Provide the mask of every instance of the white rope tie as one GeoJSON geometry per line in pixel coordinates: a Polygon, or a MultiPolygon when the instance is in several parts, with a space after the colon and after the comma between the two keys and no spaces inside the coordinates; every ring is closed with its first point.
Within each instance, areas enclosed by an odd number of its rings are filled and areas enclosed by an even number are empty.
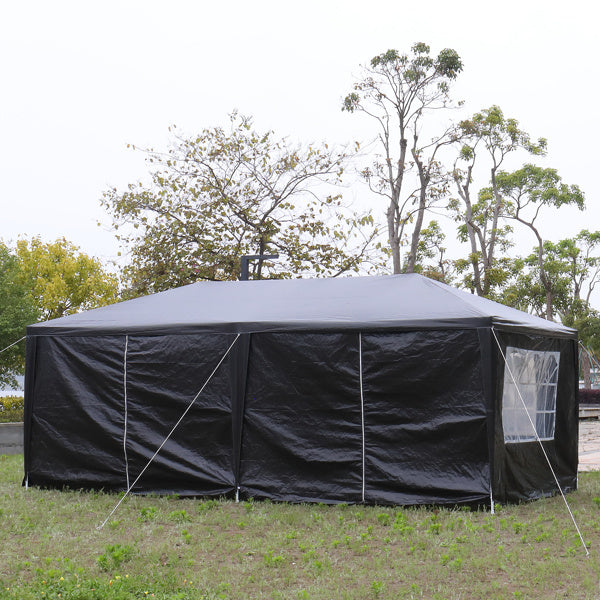
{"type": "Polygon", "coordinates": [[[566,497],[558,480],[557,476],[546,451],[538,434],[535,425],[525,402],[523,398],[518,385],[509,365],[503,350],[493,327],[492,328],[492,332],[496,341],[505,364],[505,366],[512,380],[518,395],[532,427],[535,437],[541,448],[552,474],[556,484],[564,502],[587,556],[589,556],[589,552],[566,497]]]}
{"type": "Polygon", "coordinates": [[[362,502],[365,503],[365,430],[364,407],[363,380],[362,350],[362,334],[359,332],[359,367],[360,389],[361,411],[362,446],[362,502]]]}
{"type": "Polygon", "coordinates": [[[16,341],[11,344],[5,348],[1,350],[0,349],[0,354],[4,352],[17,344],[26,338],[26,336],[23,336],[23,337],[16,341]]]}
{"type": "Polygon", "coordinates": [[[124,426],[123,447],[126,472],[126,486],[128,489],[130,484],[129,477],[129,468],[127,450],[127,436],[128,414],[127,391],[127,362],[128,340],[128,335],[126,335],[125,340],[123,377],[124,395],[124,426]]]}
{"type": "Polygon", "coordinates": [[[102,529],[121,504],[130,493],[147,469],[154,460],[179,425],[185,417],[212,378],[235,344],[240,336],[238,333],[235,338],[207,379],[174,426],[134,481],[128,488],[125,493],[104,521],[101,525],[96,528],[98,531],[102,529]]]}

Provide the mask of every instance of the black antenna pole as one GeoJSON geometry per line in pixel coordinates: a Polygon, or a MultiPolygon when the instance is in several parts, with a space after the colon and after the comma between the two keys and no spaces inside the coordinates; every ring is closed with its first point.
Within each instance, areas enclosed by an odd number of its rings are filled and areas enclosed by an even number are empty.
{"type": "Polygon", "coordinates": [[[239,281],[247,281],[249,278],[249,262],[252,260],[258,260],[275,259],[279,258],[279,254],[265,255],[245,255],[241,257],[241,261],[240,276],[239,281]]]}

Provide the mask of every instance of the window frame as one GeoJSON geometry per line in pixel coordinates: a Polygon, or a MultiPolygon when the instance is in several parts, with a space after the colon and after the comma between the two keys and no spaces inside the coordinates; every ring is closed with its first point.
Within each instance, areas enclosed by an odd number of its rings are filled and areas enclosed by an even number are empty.
{"type": "Polygon", "coordinates": [[[505,444],[524,443],[535,441],[550,441],[555,439],[557,393],[560,362],[560,352],[547,350],[532,350],[507,345],[505,353],[504,381],[502,397],[502,414],[503,436],[505,444]],[[531,429],[533,421],[535,432],[531,429]]]}

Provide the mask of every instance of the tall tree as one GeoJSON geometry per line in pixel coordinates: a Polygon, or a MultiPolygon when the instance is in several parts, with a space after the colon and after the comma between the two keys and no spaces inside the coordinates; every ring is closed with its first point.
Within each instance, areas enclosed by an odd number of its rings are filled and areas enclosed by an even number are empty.
{"type": "Polygon", "coordinates": [[[507,156],[518,150],[523,150],[533,155],[545,155],[547,143],[543,137],[533,142],[528,133],[521,129],[517,120],[505,117],[501,109],[495,105],[477,113],[469,119],[462,121],[459,125],[456,138],[462,146],[454,166],[453,175],[461,203],[453,202],[452,207],[458,220],[462,223],[460,235],[470,244],[469,262],[472,271],[466,283],[478,296],[493,296],[493,291],[506,281],[507,271],[504,257],[498,258],[498,253],[505,250],[510,229],[500,223],[505,200],[498,186],[497,175],[507,156]],[[489,187],[479,193],[477,201],[473,203],[471,189],[474,169],[481,150],[489,161],[489,187]]]}
{"type": "Polygon", "coordinates": [[[454,261],[450,260],[446,255],[447,249],[445,243],[446,236],[437,221],[433,220],[426,227],[422,229],[421,236],[418,246],[417,259],[415,267],[415,271],[424,275],[429,278],[438,280],[448,284],[452,284],[454,261]]]}
{"type": "Polygon", "coordinates": [[[580,308],[585,311],[590,306],[591,296],[600,279],[600,231],[591,231],[584,229],[574,237],[559,241],[556,245],[556,253],[568,266],[568,270],[572,285],[572,313],[578,313],[580,308]]]}
{"type": "Polygon", "coordinates": [[[0,242],[0,352],[0,387],[7,384],[13,386],[17,385],[14,376],[23,372],[25,347],[24,342],[14,343],[24,336],[27,325],[34,323],[38,320],[38,312],[35,307],[30,289],[22,282],[18,258],[4,243],[0,242]]]}
{"type": "Polygon", "coordinates": [[[63,238],[51,243],[44,243],[38,236],[28,240],[18,240],[16,250],[20,272],[19,278],[20,284],[30,290],[36,308],[41,320],[52,319],[112,303],[118,300],[118,279],[107,271],[100,261],[81,252],[77,246],[63,238]]]}
{"type": "Polygon", "coordinates": [[[428,112],[446,107],[450,104],[449,85],[463,69],[462,61],[455,50],[445,48],[435,57],[430,56],[430,47],[423,43],[416,43],[409,54],[402,54],[395,50],[390,50],[373,58],[368,66],[364,67],[362,77],[354,86],[354,90],[345,97],[342,109],[349,112],[362,112],[376,121],[379,130],[378,139],[384,155],[373,163],[373,167],[362,171],[372,191],[385,198],[388,204],[386,214],[388,242],[392,258],[394,274],[402,271],[401,247],[408,228],[412,226],[409,251],[404,270],[414,272],[417,259],[419,241],[426,209],[444,195],[447,180],[438,158],[441,149],[454,139],[450,128],[424,144],[420,139],[423,119],[428,112]],[[417,172],[417,184],[415,189],[406,180],[412,163],[417,172]]]}
{"type": "MultiPolygon", "coordinates": [[[[550,286],[553,314],[559,317],[562,323],[569,326],[575,326],[578,321],[590,318],[593,312],[590,302],[592,293],[600,279],[600,233],[583,230],[574,237],[561,240],[556,243],[544,240],[543,245],[543,267],[546,278],[546,285],[550,286]]],[[[540,274],[539,248],[536,247],[529,256],[517,259],[514,263],[513,279],[504,291],[503,301],[512,306],[545,317],[547,310],[547,291],[540,274]]]]}
{"type": "Polygon", "coordinates": [[[468,184],[464,183],[465,206],[461,206],[460,201],[456,199],[450,201],[449,206],[458,222],[458,241],[470,243],[470,252],[467,257],[455,260],[455,266],[458,273],[462,275],[462,284],[474,294],[498,300],[498,293],[508,281],[512,271],[512,260],[507,253],[514,244],[512,238],[513,229],[511,224],[496,222],[496,228],[493,227],[496,205],[491,187],[482,188],[478,193],[476,203],[471,201],[468,184]]]}
{"type": "Polygon", "coordinates": [[[525,226],[534,234],[537,244],[537,266],[539,279],[545,293],[545,317],[549,320],[553,320],[555,311],[554,306],[554,279],[549,269],[549,263],[545,260],[546,256],[542,234],[537,223],[540,213],[545,209],[551,208],[556,209],[568,205],[573,205],[583,211],[585,202],[583,193],[578,186],[564,184],[555,169],[544,168],[526,163],[524,167],[512,173],[497,172],[497,186],[501,194],[510,201],[503,205],[504,216],[525,226]]]}
{"type": "Polygon", "coordinates": [[[131,184],[124,193],[112,188],[104,194],[103,204],[112,217],[114,227],[131,252],[132,262],[126,270],[129,294],[133,296],[163,290],[199,280],[235,279],[238,275],[241,255],[280,253],[277,263],[254,262],[252,277],[295,277],[304,273],[333,276],[357,270],[368,262],[376,232],[372,216],[354,214],[345,206],[338,185],[342,180],[347,154],[326,146],[298,146],[277,138],[271,130],[261,134],[255,130],[251,119],[232,113],[228,131],[218,127],[204,130],[197,136],[187,137],[175,134],[175,143],[168,152],[146,151],[151,171],[151,184],[131,184]]]}

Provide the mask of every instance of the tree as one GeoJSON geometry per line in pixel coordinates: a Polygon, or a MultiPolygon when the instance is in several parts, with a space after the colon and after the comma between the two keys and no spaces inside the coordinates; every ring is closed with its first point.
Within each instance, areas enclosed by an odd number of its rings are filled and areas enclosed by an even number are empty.
{"type": "Polygon", "coordinates": [[[373,58],[368,66],[363,68],[363,77],[354,86],[354,91],[345,97],[342,109],[349,112],[362,112],[375,120],[379,129],[378,139],[384,156],[362,172],[371,190],[386,199],[388,204],[386,215],[389,248],[391,253],[394,274],[402,271],[401,248],[407,228],[412,224],[409,252],[404,270],[414,272],[417,259],[418,247],[425,211],[446,193],[447,179],[438,158],[441,149],[453,141],[453,132],[448,129],[424,145],[420,140],[422,120],[427,113],[447,106],[450,100],[449,85],[463,69],[459,55],[452,49],[442,50],[437,57],[430,56],[430,46],[418,42],[411,48],[411,55],[401,54],[396,50],[390,50],[373,58]],[[417,188],[410,190],[405,178],[411,166],[409,156],[417,172],[417,188]]]}
{"type": "Polygon", "coordinates": [[[452,284],[453,270],[453,261],[446,257],[445,235],[442,230],[438,222],[434,220],[430,222],[428,226],[422,230],[417,252],[417,259],[414,271],[420,273],[429,278],[438,280],[448,284],[452,284]]]}
{"type": "Polygon", "coordinates": [[[585,202],[583,192],[575,185],[564,184],[555,169],[545,168],[527,164],[520,169],[511,173],[497,172],[497,186],[501,194],[510,200],[503,205],[503,216],[513,220],[527,227],[535,236],[537,243],[537,265],[539,280],[545,292],[545,317],[549,320],[553,320],[555,311],[554,302],[556,295],[554,291],[555,279],[549,268],[550,263],[545,260],[546,256],[544,245],[544,240],[537,225],[537,221],[541,211],[545,208],[557,209],[567,205],[573,205],[583,211],[585,202]]]}
{"type": "MultiPolygon", "coordinates": [[[[591,232],[583,230],[574,237],[555,242],[543,241],[543,266],[552,299],[552,307],[554,315],[558,316],[563,324],[573,327],[580,320],[586,321],[594,313],[590,303],[591,296],[600,278],[600,232],[591,232]]],[[[547,299],[547,290],[540,275],[539,249],[535,248],[533,253],[526,257],[514,261],[513,281],[504,291],[503,301],[512,306],[542,316],[546,316],[547,299]]]]}
{"type": "Polygon", "coordinates": [[[0,350],[4,350],[0,355],[0,387],[4,385],[16,386],[14,375],[23,372],[24,364],[25,346],[24,342],[12,345],[25,335],[26,326],[38,321],[38,314],[33,302],[30,291],[21,279],[18,258],[4,243],[0,242],[0,350]]]}
{"type": "Polygon", "coordinates": [[[590,304],[591,295],[600,279],[600,235],[600,231],[591,232],[584,229],[575,237],[559,241],[556,245],[556,251],[558,255],[568,266],[568,270],[572,285],[572,308],[571,312],[575,314],[579,312],[581,307],[585,313],[590,304]]]}
{"type": "Polygon", "coordinates": [[[501,294],[500,299],[503,303],[523,311],[531,313],[543,318],[547,316],[546,304],[547,298],[547,292],[551,294],[553,315],[561,315],[569,314],[572,305],[571,296],[572,289],[567,263],[554,253],[554,245],[546,240],[543,247],[544,255],[543,266],[547,282],[551,287],[547,290],[541,280],[539,257],[537,248],[530,254],[525,257],[518,257],[510,261],[511,275],[501,294]]]}
{"type": "Polygon", "coordinates": [[[148,162],[152,170],[150,185],[132,183],[124,193],[114,188],[104,193],[103,204],[112,217],[115,230],[131,252],[132,261],[125,272],[131,296],[163,290],[199,280],[229,280],[238,278],[241,255],[280,253],[277,263],[255,261],[253,277],[294,277],[304,273],[333,276],[357,270],[367,261],[377,232],[370,215],[357,216],[346,208],[337,187],[332,193],[332,185],[341,183],[347,154],[330,148],[325,144],[319,147],[292,145],[284,139],[276,139],[273,132],[260,133],[254,130],[252,120],[234,113],[230,117],[230,131],[219,128],[205,129],[195,137],[175,136],[174,146],[166,153],[147,150],[148,162]]]}
{"type": "Polygon", "coordinates": [[[580,367],[583,375],[584,387],[590,389],[592,384],[591,369],[594,362],[597,367],[598,363],[597,355],[600,356],[600,313],[591,307],[587,307],[572,319],[567,319],[565,324],[577,329],[580,343],[580,367]]]}
{"type": "Polygon", "coordinates": [[[508,275],[505,257],[498,258],[498,252],[504,252],[510,244],[509,236],[511,229],[500,223],[505,200],[498,186],[497,173],[508,155],[518,150],[524,150],[533,155],[545,155],[547,143],[543,137],[533,142],[525,131],[521,129],[516,119],[506,118],[500,108],[495,105],[477,113],[471,118],[460,122],[455,138],[462,145],[453,170],[453,176],[462,205],[456,201],[450,203],[456,218],[462,224],[459,230],[461,238],[470,244],[469,260],[460,265],[463,272],[469,264],[471,273],[466,280],[467,286],[480,296],[494,296],[494,290],[504,284],[508,275]],[[490,162],[490,186],[479,193],[477,203],[472,203],[471,190],[474,169],[481,147],[490,162]],[[466,168],[458,167],[465,162],[466,168]]]}
{"type": "MultiPolygon", "coordinates": [[[[578,329],[580,343],[584,346],[580,353],[580,362],[585,387],[589,388],[591,384],[591,363],[589,351],[596,354],[600,351],[600,314],[590,304],[591,295],[600,277],[600,257],[598,253],[600,242],[600,233],[583,230],[574,237],[561,240],[556,243],[544,241],[544,269],[551,287],[552,306],[555,315],[559,316],[563,324],[578,329]]],[[[504,301],[513,306],[536,313],[540,316],[546,316],[547,290],[542,283],[539,274],[539,259],[537,248],[528,258],[517,261],[514,282],[505,290],[504,301]]]]}
{"type": "Polygon", "coordinates": [[[81,252],[78,247],[62,238],[52,243],[43,243],[39,237],[35,237],[30,240],[18,240],[16,252],[20,268],[19,283],[30,291],[41,320],[52,319],[112,303],[118,300],[118,281],[116,277],[105,270],[100,261],[81,252]]]}
{"type": "Polygon", "coordinates": [[[506,254],[513,245],[512,237],[513,229],[509,224],[502,224],[495,218],[496,204],[491,187],[482,188],[475,203],[471,202],[469,190],[465,182],[464,189],[465,207],[461,207],[457,200],[452,200],[448,205],[455,214],[455,218],[460,224],[458,228],[458,240],[464,243],[468,241],[471,250],[468,257],[455,260],[456,271],[463,275],[462,284],[474,294],[498,300],[498,290],[502,289],[509,279],[512,267],[512,259],[506,254]]]}

